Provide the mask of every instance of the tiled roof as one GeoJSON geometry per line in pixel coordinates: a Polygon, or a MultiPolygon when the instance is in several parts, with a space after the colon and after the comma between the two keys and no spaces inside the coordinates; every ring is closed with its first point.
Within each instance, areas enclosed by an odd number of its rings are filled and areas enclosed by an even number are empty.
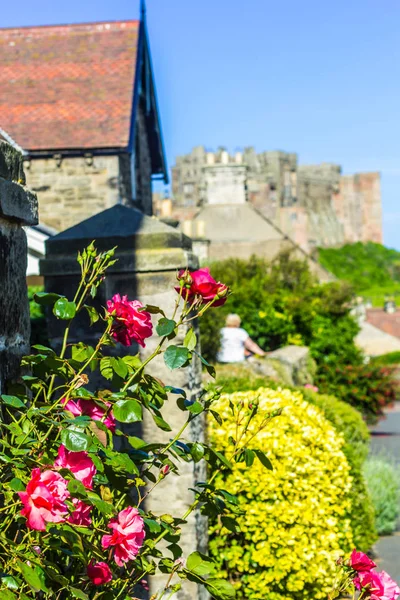
{"type": "Polygon", "coordinates": [[[134,85],[138,48],[139,20],[122,22],[96,23],[11,29],[0,29],[0,128],[4,130],[26,151],[50,150],[109,148],[127,148],[129,139],[134,85]]]}

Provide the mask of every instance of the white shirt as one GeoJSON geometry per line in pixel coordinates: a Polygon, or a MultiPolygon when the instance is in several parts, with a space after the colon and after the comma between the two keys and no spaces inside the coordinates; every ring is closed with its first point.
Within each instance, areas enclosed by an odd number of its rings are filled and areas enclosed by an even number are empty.
{"type": "Polygon", "coordinates": [[[245,342],[249,337],[248,333],[243,328],[231,327],[225,327],[221,329],[221,346],[217,358],[219,362],[226,363],[243,362],[245,359],[245,342]]]}

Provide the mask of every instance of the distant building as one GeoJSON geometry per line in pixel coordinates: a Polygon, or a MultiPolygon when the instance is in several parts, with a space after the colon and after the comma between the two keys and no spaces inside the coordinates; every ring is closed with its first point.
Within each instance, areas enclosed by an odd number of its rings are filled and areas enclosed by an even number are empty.
{"type": "Polygon", "coordinates": [[[117,203],[135,206],[148,215],[152,215],[152,178],[168,179],[145,21],[141,20],[7,29],[0,29],[0,126],[4,139],[11,141],[23,151],[27,185],[38,193],[40,222],[57,230],[63,230],[117,203]]]}
{"type": "Polygon", "coordinates": [[[207,152],[204,147],[198,146],[189,154],[178,157],[172,171],[173,215],[183,221],[192,219],[200,207],[207,205],[242,203],[243,198],[307,252],[318,246],[326,247],[342,245],[347,242],[364,241],[382,242],[382,214],[379,173],[363,173],[350,176],[341,176],[341,166],[328,163],[306,166],[298,165],[297,154],[276,151],[257,153],[252,147],[231,155],[222,147],[216,152],[207,152]]]}

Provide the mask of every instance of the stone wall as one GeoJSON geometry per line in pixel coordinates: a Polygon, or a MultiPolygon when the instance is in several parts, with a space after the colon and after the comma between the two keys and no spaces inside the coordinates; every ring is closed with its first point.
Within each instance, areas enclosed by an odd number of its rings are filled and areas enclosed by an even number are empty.
{"type": "Polygon", "coordinates": [[[353,175],[342,176],[340,182],[340,189],[333,199],[336,211],[344,227],[346,241],[350,242],[363,241],[361,242],[372,241],[378,243],[382,243],[383,239],[382,230],[382,209],[380,179],[380,174],[376,172],[371,173],[361,173],[353,175]]]}
{"type": "Polygon", "coordinates": [[[63,158],[33,159],[25,162],[25,168],[27,183],[31,189],[39,194],[40,200],[40,218],[41,222],[59,231],[63,230],[119,202],[120,195],[126,193],[122,186],[123,180],[120,171],[119,160],[117,156],[63,158]]]}
{"type": "Polygon", "coordinates": [[[6,143],[0,141],[0,393],[4,393],[7,388],[7,381],[17,378],[19,371],[19,365],[22,355],[29,352],[30,322],[26,283],[27,249],[26,237],[23,225],[37,225],[37,201],[36,196],[27,190],[22,184],[24,178],[21,155],[6,143]]]}

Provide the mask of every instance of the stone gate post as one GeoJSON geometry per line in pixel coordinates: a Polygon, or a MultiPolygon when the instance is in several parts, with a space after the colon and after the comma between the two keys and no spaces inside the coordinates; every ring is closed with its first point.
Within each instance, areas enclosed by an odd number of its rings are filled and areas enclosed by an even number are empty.
{"type": "Polygon", "coordinates": [[[20,360],[23,355],[29,352],[30,324],[29,307],[26,282],[27,248],[26,235],[22,225],[36,225],[38,221],[38,208],[36,196],[24,187],[25,179],[22,166],[22,155],[6,142],[0,140],[0,393],[4,393],[7,389],[7,382],[18,377],[20,360]]]}
{"type": "MultiPolygon", "coordinates": [[[[97,248],[104,251],[118,245],[116,253],[117,262],[109,271],[96,299],[98,307],[106,305],[106,300],[118,293],[148,304],[161,306],[167,314],[172,314],[176,296],[174,289],[177,269],[188,267],[192,269],[197,267],[196,259],[191,252],[191,241],[177,230],[132,208],[117,205],[71,228],[48,240],[46,244],[46,258],[41,265],[41,273],[45,276],[45,290],[73,297],[80,274],[79,266],[76,261],[77,252],[94,240],[97,248]]],[[[167,513],[181,516],[194,500],[193,492],[189,491],[197,480],[204,480],[204,473],[198,473],[193,463],[180,463],[180,478],[172,474],[168,475],[149,497],[147,507],[159,515],[167,513]]],[[[197,359],[190,367],[172,372],[164,365],[163,359],[159,357],[149,367],[150,374],[159,378],[167,385],[186,389],[188,397],[195,395],[201,385],[201,370],[197,359]]],[[[155,427],[151,418],[145,417],[141,433],[146,441],[167,441],[177,432],[185,418],[172,397],[161,412],[173,429],[173,433],[164,433],[155,427]]],[[[207,551],[207,526],[200,514],[192,514],[186,527],[183,542],[185,556],[196,550],[207,551]]],[[[71,337],[72,342],[82,341],[92,344],[97,336],[96,326],[90,329],[86,314],[78,318],[71,337]]],[[[178,600],[202,600],[208,597],[195,583],[184,582],[183,589],[174,597],[178,600]]],[[[111,352],[115,355],[136,354],[139,350],[143,359],[156,347],[158,340],[155,336],[149,340],[145,350],[137,347],[126,348],[119,345],[111,352]]],[[[62,322],[49,317],[49,330],[52,346],[60,345],[63,326],[62,322]]],[[[205,427],[201,421],[187,434],[190,439],[202,440],[205,427]]],[[[165,582],[165,577],[154,577],[150,582],[150,594],[155,592],[161,584],[165,582]]],[[[97,383],[91,380],[93,386],[97,383]]]]}

